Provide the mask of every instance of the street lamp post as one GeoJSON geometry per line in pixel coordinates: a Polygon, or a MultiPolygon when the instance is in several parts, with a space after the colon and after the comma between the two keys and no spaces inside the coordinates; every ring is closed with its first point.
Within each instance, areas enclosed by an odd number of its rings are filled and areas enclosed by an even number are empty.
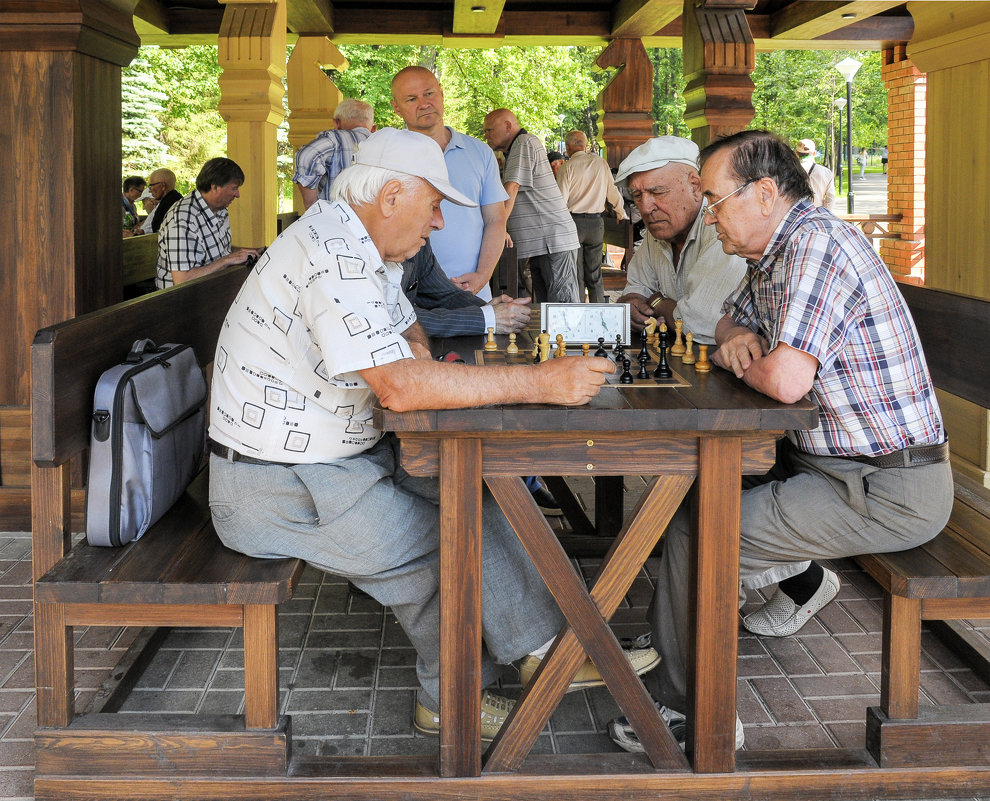
{"type": "Polygon", "coordinates": [[[834,65],[846,81],[847,129],[847,152],[847,182],[848,186],[847,203],[847,210],[851,215],[854,211],[854,196],[852,178],[853,167],[852,162],[852,115],[851,86],[853,78],[862,64],[855,59],[848,57],[834,65]]]}
{"type": "Polygon", "coordinates": [[[559,149],[561,153],[565,153],[565,145],[564,140],[563,125],[566,115],[564,114],[559,114],[558,116],[560,137],[560,142],[559,149]]]}
{"type": "Polygon", "coordinates": [[[843,189],[842,166],[842,111],[845,107],[847,102],[845,98],[838,97],[833,101],[838,110],[838,125],[837,130],[838,146],[836,150],[836,173],[838,177],[838,191],[841,196],[843,189]]]}

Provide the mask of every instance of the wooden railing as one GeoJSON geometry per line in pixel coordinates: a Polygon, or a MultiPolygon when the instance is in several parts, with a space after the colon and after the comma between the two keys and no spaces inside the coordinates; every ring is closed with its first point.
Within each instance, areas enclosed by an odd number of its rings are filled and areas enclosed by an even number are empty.
{"type": "Polygon", "coordinates": [[[892,215],[864,214],[846,214],[838,213],[838,217],[855,225],[871,240],[884,239],[897,239],[901,238],[899,233],[890,233],[890,223],[900,222],[903,216],[899,214],[892,215]]]}

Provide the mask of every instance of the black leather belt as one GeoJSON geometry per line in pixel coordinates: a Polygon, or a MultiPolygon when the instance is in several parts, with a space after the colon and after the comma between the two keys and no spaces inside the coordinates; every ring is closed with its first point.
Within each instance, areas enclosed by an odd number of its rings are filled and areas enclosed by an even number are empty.
{"type": "Polygon", "coordinates": [[[592,218],[597,218],[601,217],[601,213],[581,213],[571,212],[571,217],[592,218]]]}
{"type": "Polygon", "coordinates": [[[903,468],[941,463],[949,460],[949,445],[947,441],[936,445],[912,446],[904,449],[877,456],[868,456],[864,455],[849,457],[851,460],[881,468],[903,468]]]}
{"type": "Polygon", "coordinates": [[[285,463],[268,461],[244,455],[229,447],[210,440],[208,446],[210,453],[214,454],[226,460],[261,466],[276,464],[284,466],[290,466],[285,463]]]}

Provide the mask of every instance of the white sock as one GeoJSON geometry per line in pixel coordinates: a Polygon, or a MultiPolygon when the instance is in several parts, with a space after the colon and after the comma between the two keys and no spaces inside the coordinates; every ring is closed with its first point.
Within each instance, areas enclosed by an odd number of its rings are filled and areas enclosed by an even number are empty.
{"type": "Polygon", "coordinates": [[[530,656],[536,657],[542,660],[555,640],[557,638],[552,638],[541,646],[529,653],[530,656]]]}

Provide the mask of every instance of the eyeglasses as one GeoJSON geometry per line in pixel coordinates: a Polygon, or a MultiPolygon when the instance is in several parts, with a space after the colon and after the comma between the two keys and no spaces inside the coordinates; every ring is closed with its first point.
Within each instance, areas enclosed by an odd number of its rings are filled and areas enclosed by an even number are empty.
{"type": "Polygon", "coordinates": [[[717,221],[717,214],[714,209],[717,206],[726,200],[744,189],[757,179],[751,179],[717,201],[710,203],[705,207],[703,209],[703,213],[713,221],[717,221]]]}
{"type": "Polygon", "coordinates": [[[166,182],[162,181],[158,181],[160,182],[153,182],[149,184],[148,185],[148,189],[152,188],[156,186],[162,185],[166,182]]]}

